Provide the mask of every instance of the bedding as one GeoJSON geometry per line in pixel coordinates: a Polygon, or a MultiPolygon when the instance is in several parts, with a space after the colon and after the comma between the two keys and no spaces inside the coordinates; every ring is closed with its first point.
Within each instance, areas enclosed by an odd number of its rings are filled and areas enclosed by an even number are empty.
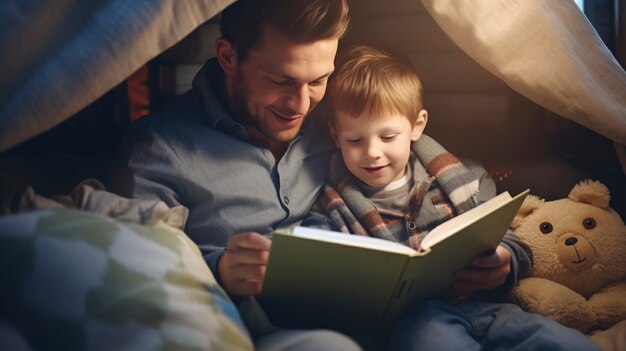
{"type": "Polygon", "coordinates": [[[122,221],[143,224],[153,224],[160,221],[175,229],[184,229],[189,212],[187,208],[183,206],[168,207],[164,202],[156,199],[133,199],[125,198],[107,191],[102,183],[96,179],[89,179],[81,181],[68,195],[56,195],[49,198],[36,193],[33,187],[29,186],[22,192],[15,192],[0,208],[0,214],[6,214],[24,212],[43,209],[64,208],[72,208],[84,210],[91,213],[96,213],[122,221]]]}
{"type": "Polygon", "coordinates": [[[57,208],[0,217],[0,321],[7,323],[20,333],[33,349],[84,350],[162,349],[173,350],[253,350],[252,342],[235,307],[215,280],[196,247],[183,232],[159,221],[150,225],[127,223],[97,214],[66,208],[57,208]]]}

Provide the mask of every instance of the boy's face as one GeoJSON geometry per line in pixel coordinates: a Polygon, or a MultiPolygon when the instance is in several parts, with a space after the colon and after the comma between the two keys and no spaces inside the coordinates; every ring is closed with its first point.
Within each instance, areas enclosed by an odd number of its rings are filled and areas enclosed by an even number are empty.
{"type": "Polygon", "coordinates": [[[335,123],[330,129],[337,145],[340,149],[347,168],[354,176],[370,186],[377,188],[381,188],[405,175],[411,148],[411,142],[419,140],[427,121],[427,114],[426,110],[421,110],[416,123],[412,124],[406,116],[396,113],[383,116],[371,116],[370,112],[365,112],[355,118],[339,111],[335,114],[335,123]]]}
{"type": "MultiPolygon", "coordinates": [[[[230,93],[239,118],[253,138],[270,148],[293,140],[297,135],[306,117],[324,96],[327,79],[334,69],[334,60],[338,43],[338,38],[326,39],[308,43],[295,42],[272,27],[264,25],[258,42],[242,63],[236,60],[236,54],[233,61],[222,65],[225,69],[226,77],[232,84],[230,93]]],[[[226,51],[233,54],[234,50],[226,51]]]]}

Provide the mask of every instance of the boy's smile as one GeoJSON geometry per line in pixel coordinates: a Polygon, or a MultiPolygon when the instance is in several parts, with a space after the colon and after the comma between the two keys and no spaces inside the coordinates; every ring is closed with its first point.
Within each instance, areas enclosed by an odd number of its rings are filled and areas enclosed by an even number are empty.
{"type": "Polygon", "coordinates": [[[370,167],[364,167],[365,170],[369,173],[375,175],[375,174],[379,174],[383,172],[385,167],[389,166],[390,165],[384,165],[386,166],[370,167]]]}
{"type": "Polygon", "coordinates": [[[344,161],[349,171],[360,180],[371,187],[382,188],[405,175],[407,163],[409,159],[412,141],[418,140],[423,129],[424,123],[418,123],[423,120],[418,117],[418,122],[412,125],[408,117],[397,113],[390,113],[384,116],[372,116],[369,112],[365,112],[355,118],[337,110],[335,117],[335,122],[331,129],[337,145],[341,150],[344,161]]]}

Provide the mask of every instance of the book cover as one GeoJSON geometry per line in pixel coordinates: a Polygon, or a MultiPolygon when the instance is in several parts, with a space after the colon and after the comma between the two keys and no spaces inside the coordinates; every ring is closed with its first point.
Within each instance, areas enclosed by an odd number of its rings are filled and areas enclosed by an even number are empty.
{"type": "Polygon", "coordinates": [[[365,333],[390,326],[408,309],[426,297],[437,296],[444,298],[448,296],[453,279],[453,273],[465,266],[471,258],[495,249],[500,242],[527,194],[527,190],[514,197],[505,192],[482,204],[437,226],[422,240],[420,250],[416,251],[402,244],[376,238],[346,234],[311,228],[298,227],[291,233],[274,232],[262,295],[258,298],[272,322],[278,326],[331,328],[352,333],[365,333]]]}

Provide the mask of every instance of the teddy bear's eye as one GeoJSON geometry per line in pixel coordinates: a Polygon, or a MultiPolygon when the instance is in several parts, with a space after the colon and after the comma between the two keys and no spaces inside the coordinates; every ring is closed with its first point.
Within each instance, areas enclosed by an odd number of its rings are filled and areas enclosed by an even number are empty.
{"type": "Polygon", "coordinates": [[[551,232],[552,232],[553,228],[552,224],[548,222],[544,222],[539,225],[540,229],[543,234],[547,234],[551,232]]]}
{"type": "Polygon", "coordinates": [[[595,228],[596,224],[596,221],[592,218],[585,218],[583,221],[583,226],[587,229],[591,229],[595,228]]]}

